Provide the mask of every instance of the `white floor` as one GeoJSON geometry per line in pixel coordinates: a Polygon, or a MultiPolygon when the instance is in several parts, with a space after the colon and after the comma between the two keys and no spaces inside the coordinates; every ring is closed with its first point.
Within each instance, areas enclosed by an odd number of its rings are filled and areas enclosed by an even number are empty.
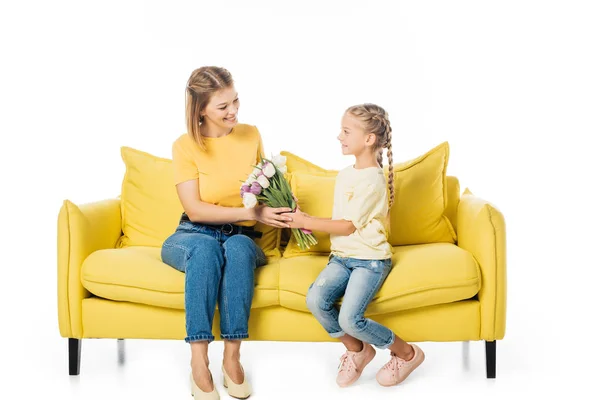
{"type": "MultiPolygon", "coordinates": [[[[335,374],[342,348],[340,343],[246,342],[243,346],[242,360],[254,389],[253,399],[304,399],[314,396],[330,399],[387,399],[410,398],[503,399],[516,395],[520,398],[531,395],[570,394],[589,386],[589,390],[597,392],[594,379],[598,371],[595,358],[589,368],[582,364],[586,347],[594,344],[582,342],[563,343],[558,350],[563,354],[554,356],[546,341],[537,341],[534,331],[531,338],[519,338],[514,335],[498,343],[497,378],[493,380],[486,379],[483,342],[420,343],[426,354],[426,361],[400,386],[389,388],[380,387],[375,380],[376,371],[387,361],[387,352],[378,350],[377,356],[352,387],[341,389],[335,385],[335,374]]],[[[67,341],[55,336],[48,340],[29,340],[15,339],[3,342],[3,375],[10,378],[0,385],[0,398],[121,399],[190,399],[188,382],[189,348],[183,341],[125,340],[124,352],[119,352],[116,340],[85,340],[82,349],[81,375],[73,377],[68,375],[67,360],[67,341]]],[[[219,366],[221,360],[222,342],[215,342],[210,347],[211,367],[222,398],[230,398],[221,384],[222,377],[219,366]]],[[[590,394],[587,398],[598,398],[590,394]]]]}

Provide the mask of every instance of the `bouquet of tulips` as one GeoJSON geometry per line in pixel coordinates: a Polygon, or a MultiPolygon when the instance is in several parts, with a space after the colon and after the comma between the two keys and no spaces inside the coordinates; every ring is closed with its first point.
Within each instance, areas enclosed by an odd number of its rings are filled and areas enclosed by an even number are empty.
{"type": "MultiPolygon", "coordinates": [[[[295,211],[297,208],[297,202],[287,181],[284,176],[287,171],[286,162],[287,160],[285,156],[277,155],[272,157],[272,160],[266,159],[261,156],[261,160],[256,166],[246,181],[241,185],[240,194],[243,200],[244,207],[249,208],[255,207],[259,203],[273,208],[288,207],[295,211]]],[[[316,244],[317,241],[310,230],[293,228],[292,232],[300,248],[304,250],[316,244]]]]}

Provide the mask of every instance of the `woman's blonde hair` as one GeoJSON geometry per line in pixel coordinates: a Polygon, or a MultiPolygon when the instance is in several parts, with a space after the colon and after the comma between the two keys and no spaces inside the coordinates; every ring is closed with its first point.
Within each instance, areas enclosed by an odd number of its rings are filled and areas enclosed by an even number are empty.
{"type": "Polygon", "coordinates": [[[377,105],[368,103],[349,107],[346,112],[354,116],[363,123],[363,127],[367,133],[371,133],[375,135],[376,139],[374,150],[378,152],[377,157],[377,161],[380,167],[383,168],[383,149],[387,147],[387,154],[389,175],[388,179],[389,197],[389,209],[390,211],[395,199],[394,188],[394,177],[392,151],[392,129],[387,112],[381,107],[377,105]]]}
{"type": "Polygon", "coordinates": [[[232,76],[229,71],[221,67],[211,66],[204,66],[193,71],[188,80],[186,87],[186,124],[188,133],[199,146],[204,150],[206,149],[204,140],[200,132],[200,127],[204,118],[201,114],[206,107],[212,95],[219,90],[231,87],[234,84],[232,76]]]}

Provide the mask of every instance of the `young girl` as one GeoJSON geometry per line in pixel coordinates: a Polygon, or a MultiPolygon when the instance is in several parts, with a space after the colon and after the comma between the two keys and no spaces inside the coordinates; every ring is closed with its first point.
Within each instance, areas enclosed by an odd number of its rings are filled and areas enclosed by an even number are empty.
{"type": "Polygon", "coordinates": [[[392,386],[400,383],[424,361],[424,353],[418,346],[408,344],[386,327],[364,316],[365,310],[391,270],[392,249],[387,240],[387,231],[389,212],[394,200],[393,173],[391,141],[391,128],[386,111],[375,104],[363,104],[348,108],[342,119],[342,130],[338,136],[343,154],[356,156],[355,164],[340,171],[336,179],[332,219],[315,218],[300,211],[282,214],[294,218],[288,225],[293,228],[300,228],[331,233],[331,252],[328,263],[309,289],[306,300],[308,308],[330,335],[341,340],[347,350],[341,358],[337,379],[338,386],[348,387],[357,380],[365,367],[375,356],[375,347],[391,350],[391,360],[382,367],[375,378],[382,386],[392,386]],[[386,147],[389,166],[389,179],[386,184],[381,155],[386,147]],[[333,304],[343,295],[344,299],[339,312],[333,304]],[[385,184],[389,187],[390,198],[388,202],[385,184]]]}

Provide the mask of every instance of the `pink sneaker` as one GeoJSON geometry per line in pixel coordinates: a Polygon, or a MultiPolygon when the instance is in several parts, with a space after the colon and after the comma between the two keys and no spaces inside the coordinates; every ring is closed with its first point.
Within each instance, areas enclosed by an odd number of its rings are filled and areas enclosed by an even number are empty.
{"type": "Polygon", "coordinates": [[[377,374],[376,378],[380,385],[385,386],[391,386],[399,384],[407,378],[409,374],[415,370],[424,360],[424,353],[418,346],[411,344],[414,350],[414,355],[412,359],[408,361],[396,356],[392,353],[391,360],[382,367],[377,374]]]}
{"type": "Polygon", "coordinates": [[[350,385],[357,380],[368,363],[374,359],[376,353],[374,348],[370,344],[363,342],[363,349],[359,352],[346,351],[340,360],[338,375],[336,381],[340,387],[345,387],[350,385]]]}

